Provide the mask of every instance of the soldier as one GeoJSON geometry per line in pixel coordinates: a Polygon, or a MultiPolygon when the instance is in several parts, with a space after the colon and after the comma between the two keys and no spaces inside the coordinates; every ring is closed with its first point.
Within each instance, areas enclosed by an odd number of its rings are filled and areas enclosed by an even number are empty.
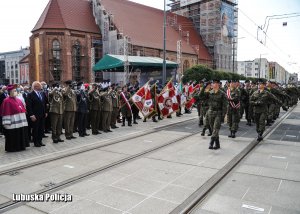
{"type": "Polygon", "coordinates": [[[52,137],[53,143],[63,142],[65,141],[60,138],[62,131],[63,111],[64,113],[63,104],[63,96],[61,92],[59,90],[59,85],[56,83],[52,85],[53,89],[49,94],[50,111],[49,109],[51,123],[52,127],[52,137]]]}
{"type": "Polygon", "coordinates": [[[72,82],[73,81],[69,80],[65,82],[66,86],[66,88],[64,88],[62,92],[64,100],[64,119],[65,137],[69,140],[77,138],[73,136],[74,125],[75,119],[75,115],[77,108],[77,104],[76,95],[73,89],[72,88],[72,82]]]}
{"type": "MultiPolygon", "coordinates": [[[[200,96],[198,95],[195,96],[197,102],[201,103],[200,104],[200,115],[202,115],[203,119],[203,124],[204,126],[202,131],[201,136],[204,136],[207,129],[209,130],[209,132],[208,136],[211,136],[212,134],[212,130],[210,126],[209,125],[208,116],[207,118],[208,104],[208,97],[200,99],[200,96]]],[[[209,92],[211,89],[211,82],[209,81],[202,86],[200,90],[201,91],[203,87],[205,91],[205,92],[209,92]]]]}
{"type": "Polygon", "coordinates": [[[243,103],[244,107],[245,115],[245,117],[247,121],[246,125],[252,126],[251,125],[251,121],[249,105],[250,105],[249,100],[250,102],[250,92],[251,88],[250,85],[250,81],[248,80],[246,80],[245,83],[243,95],[241,95],[241,99],[243,103]]]}
{"type": "Polygon", "coordinates": [[[83,82],[79,82],[77,85],[77,107],[78,105],[77,112],[77,116],[78,124],[77,122],[79,136],[82,137],[88,136],[90,135],[86,133],[87,123],[88,105],[88,96],[83,85],[83,82]]]}
{"type": "Polygon", "coordinates": [[[98,131],[98,123],[100,116],[100,95],[98,91],[98,86],[95,82],[93,85],[92,83],[92,88],[88,93],[88,97],[90,104],[89,106],[90,110],[90,116],[92,133],[94,135],[102,134],[98,131]]]}
{"type": "Polygon", "coordinates": [[[113,109],[112,102],[112,96],[111,98],[112,88],[110,87],[104,89],[104,94],[103,92],[100,98],[102,101],[102,125],[103,131],[107,133],[108,132],[112,132],[110,129],[111,117],[113,109]]]}
{"type": "Polygon", "coordinates": [[[118,100],[120,92],[121,92],[121,87],[119,86],[117,86],[115,90],[113,90],[111,94],[112,100],[112,106],[113,108],[111,118],[111,123],[110,125],[112,129],[118,128],[120,128],[116,126],[118,116],[119,112],[119,100],[118,100]]]}
{"type": "Polygon", "coordinates": [[[254,119],[254,120],[256,124],[256,130],[258,134],[257,141],[261,141],[263,139],[262,135],[265,130],[265,122],[267,118],[268,106],[269,101],[279,101],[276,97],[266,90],[265,89],[265,83],[263,80],[259,80],[258,83],[258,90],[253,93],[250,98],[250,102],[253,107],[254,119]]]}
{"type": "Polygon", "coordinates": [[[207,114],[209,123],[209,125],[212,129],[212,134],[209,149],[220,149],[219,132],[221,126],[221,122],[224,117],[226,113],[226,108],[227,102],[225,93],[221,90],[220,89],[220,81],[218,80],[214,80],[212,86],[212,90],[210,91],[206,91],[205,93],[205,88],[203,87],[200,93],[200,98],[204,97],[203,98],[207,99],[208,105],[209,106],[207,114]]]}
{"type": "Polygon", "coordinates": [[[123,122],[122,126],[125,126],[125,118],[126,118],[128,122],[128,126],[132,126],[132,113],[131,106],[128,100],[130,99],[130,95],[127,89],[127,86],[123,86],[122,91],[120,94],[120,99],[119,97],[120,102],[120,106],[122,115],[122,122],[123,122]]]}
{"type": "Polygon", "coordinates": [[[227,97],[228,101],[227,121],[227,122],[229,125],[230,134],[228,137],[234,138],[236,137],[235,134],[236,133],[238,129],[238,125],[240,120],[240,92],[238,88],[236,87],[237,81],[235,80],[231,80],[228,88],[226,92],[227,97]]]}

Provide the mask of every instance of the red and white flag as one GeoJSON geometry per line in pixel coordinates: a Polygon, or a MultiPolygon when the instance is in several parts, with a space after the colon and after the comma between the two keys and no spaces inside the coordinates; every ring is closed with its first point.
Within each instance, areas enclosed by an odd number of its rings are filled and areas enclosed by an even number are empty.
{"type": "Polygon", "coordinates": [[[151,94],[150,88],[148,83],[147,83],[137,91],[131,98],[134,103],[143,115],[145,117],[147,117],[155,111],[155,110],[151,94]]]}
{"type": "Polygon", "coordinates": [[[179,110],[179,106],[176,95],[176,90],[173,85],[172,82],[169,82],[163,90],[160,95],[158,95],[157,99],[158,105],[162,115],[163,116],[165,117],[179,110]]]}

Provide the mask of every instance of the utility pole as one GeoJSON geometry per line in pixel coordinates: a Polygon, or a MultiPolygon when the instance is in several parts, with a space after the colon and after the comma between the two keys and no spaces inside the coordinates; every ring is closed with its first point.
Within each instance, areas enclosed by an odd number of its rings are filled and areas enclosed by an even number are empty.
{"type": "Polygon", "coordinates": [[[164,0],[164,12],[163,29],[163,69],[162,84],[165,84],[166,82],[166,0],[164,0]]]}

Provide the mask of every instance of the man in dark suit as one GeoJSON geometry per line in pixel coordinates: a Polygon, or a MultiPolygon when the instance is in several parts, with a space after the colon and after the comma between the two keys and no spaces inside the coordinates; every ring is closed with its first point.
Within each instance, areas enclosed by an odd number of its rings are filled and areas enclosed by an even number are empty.
{"type": "Polygon", "coordinates": [[[43,96],[43,93],[41,93],[42,86],[41,86],[40,82],[36,81],[32,83],[32,92],[28,94],[26,102],[27,111],[29,116],[31,120],[32,130],[33,141],[35,146],[38,147],[45,146],[42,142],[42,138],[44,134],[44,126],[45,118],[47,117],[46,108],[46,103],[45,96],[43,96]]]}

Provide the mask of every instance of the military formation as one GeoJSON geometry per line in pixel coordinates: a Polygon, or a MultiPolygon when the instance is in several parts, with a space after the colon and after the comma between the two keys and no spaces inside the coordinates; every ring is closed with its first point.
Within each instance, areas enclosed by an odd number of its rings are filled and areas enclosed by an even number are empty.
{"type": "MultiPolygon", "coordinates": [[[[40,138],[45,138],[47,133],[51,133],[53,143],[65,142],[62,136],[64,134],[66,140],[75,139],[74,133],[78,131],[79,137],[84,137],[89,136],[86,129],[91,129],[91,135],[98,135],[102,132],[106,133],[118,128],[117,124],[131,127],[136,124],[141,115],[137,106],[133,104],[131,97],[136,93],[140,86],[138,85],[126,85],[122,87],[115,84],[104,84],[94,83],[90,84],[79,82],[66,81],[61,85],[57,83],[49,86],[44,82],[34,82],[31,88],[27,86],[16,85],[10,88],[16,90],[16,97],[20,99],[27,110],[26,117],[28,124],[28,139],[34,142],[35,147],[46,146],[42,142],[40,138]],[[35,108],[37,102],[41,107],[35,108]]],[[[227,122],[229,129],[229,133],[228,137],[235,138],[239,128],[239,122],[244,115],[248,126],[256,125],[257,136],[257,140],[261,142],[265,130],[265,126],[269,126],[279,117],[280,109],[287,111],[289,107],[297,104],[300,93],[299,89],[293,85],[288,85],[286,88],[272,81],[264,82],[262,79],[255,82],[246,81],[242,83],[236,80],[227,81],[224,86],[219,80],[208,81],[204,80],[197,84],[196,82],[187,84],[187,87],[193,89],[187,94],[179,90],[179,84],[177,84],[178,91],[176,95],[180,107],[176,114],[179,118],[181,115],[181,107],[185,107],[185,113],[190,113],[193,107],[197,108],[199,119],[199,125],[202,129],[201,136],[206,134],[211,137],[209,145],[209,149],[221,149],[219,135],[219,133],[222,123],[227,122]],[[193,99],[196,101],[192,106],[187,107],[187,103],[193,99]]],[[[153,103],[155,110],[149,117],[144,117],[144,123],[148,118],[152,118],[153,122],[157,122],[162,119],[156,98],[157,94],[159,94],[163,87],[153,83],[150,87],[153,103]]],[[[2,86],[0,93],[0,106],[6,97],[10,96],[7,91],[6,86],[2,86]]],[[[5,132],[5,128],[1,127],[1,132],[5,132]]],[[[171,119],[171,114],[167,116],[171,119]]]]}
{"type": "Polygon", "coordinates": [[[266,126],[269,126],[279,117],[280,109],[287,111],[289,107],[296,105],[300,96],[300,89],[293,85],[288,85],[286,88],[274,82],[270,81],[264,82],[266,81],[260,79],[256,82],[245,81],[243,84],[236,80],[227,81],[223,88],[219,80],[209,81],[201,81],[198,91],[194,95],[199,117],[199,126],[203,125],[203,129],[201,135],[204,136],[206,130],[209,130],[208,136],[211,136],[211,140],[209,145],[209,149],[220,149],[219,131],[222,123],[227,119],[227,123],[229,127],[229,133],[228,137],[235,138],[239,128],[239,123],[244,114],[248,126],[252,126],[253,122],[256,125],[257,139],[259,141],[263,140],[263,135],[266,126]]]}

